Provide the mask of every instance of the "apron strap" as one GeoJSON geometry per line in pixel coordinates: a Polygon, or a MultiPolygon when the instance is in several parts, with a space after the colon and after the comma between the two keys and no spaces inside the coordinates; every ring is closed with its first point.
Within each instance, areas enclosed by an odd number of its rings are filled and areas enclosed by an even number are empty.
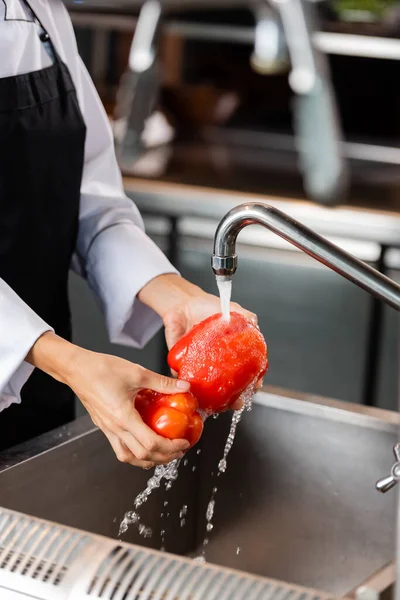
{"type": "Polygon", "coordinates": [[[55,47],[47,31],[38,17],[28,2],[28,0],[20,0],[26,7],[32,18],[34,22],[37,26],[39,30],[39,39],[43,44],[47,53],[53,62],[56,63],[60,61],[59,56],[55,47]]]}

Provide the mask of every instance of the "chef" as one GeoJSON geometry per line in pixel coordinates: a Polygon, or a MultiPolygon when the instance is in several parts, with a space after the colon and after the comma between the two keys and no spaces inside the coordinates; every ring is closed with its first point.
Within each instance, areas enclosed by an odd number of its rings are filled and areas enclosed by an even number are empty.
{"type": "MultiPolygon", "coordinates": [[[[88,351],[71,343],[71,328],[67,286],[70,266],[85,277],[102,307],[111,341],[141,348],[163,324],[169,347],[198,321],[219,310],[219,300],[180,277],[162,253],[144,233],[143,222],[137,208],[125,195],[114,151],[111,130],[100,100],[79,56],[70,19],[61,0],[0,0],[0,449],[4,449],[71,421],[74,417],[74,392],[85,406],[94,422],[106,435],[119,460],[144,468],[163,463],[182,455],[188,445],[184,440],[168,440],[156,435],[143,423],[134,407],[135,394],[141,387],[169,393],[189,389],[188,383],[163,376],[119,358],[88,351]]],[[[236,306],[242,312],[255,319],[253,315],[236,306]]]]}

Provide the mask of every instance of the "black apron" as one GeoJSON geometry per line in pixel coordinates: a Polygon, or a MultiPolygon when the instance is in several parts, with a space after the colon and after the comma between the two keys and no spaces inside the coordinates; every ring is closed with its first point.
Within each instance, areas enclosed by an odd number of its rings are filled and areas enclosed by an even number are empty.
{"type": "MultiPolygon", "coordinates": [[[[77,234],[81,183],[84,159],[84,149],[86,129],[79,107],[75,88],[66,65],[62,63],[52,42],[39,20],[30,8],[38,27],[38,35],[55,60],[52,66],[31,73],[0,79],[0,275],[22,299],[62,337],[69,340],[71,336],[70,314],[68,299],[68,274],[77,234]]],[[[69,388],[36,369],[22,390],[22,402],[0,412],[0,450],[13,446],[75,419],[74,396],[69,388]]]]}

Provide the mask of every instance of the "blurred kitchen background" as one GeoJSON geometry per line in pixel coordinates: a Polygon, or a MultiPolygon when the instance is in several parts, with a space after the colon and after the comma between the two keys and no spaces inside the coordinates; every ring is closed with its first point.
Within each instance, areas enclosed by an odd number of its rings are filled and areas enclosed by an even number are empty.
{"type": "MultiPolygon", "coordinates": [[[[213,293],[217,292],[210,266],[213,234],[220,218],[232,207],[252,197],[276,205],[400,282],[400,3],[396,0],[265,1],[213,0],[148,1],[66,0],[75,28],[80,53],[94,81],[111,120],[127,192],[144,214],[148,233],[166,251],[184,276],[213,293]]],[[[398,318],[395,312],[268,232],[253,226],[240,235],[239,268],[234,280],[233,299],[257,313],[270,351],[270,369],[266,384],[395,410],[398,406],[398,318]]],[[[115,353],[157,371],[165,369],[165,348],[161,332],[144,350],[133,350],[109,344],[99,308],[95,304],[85,283],[73,275],[71,279],[75,341],[94,350],[115,353]]]]}

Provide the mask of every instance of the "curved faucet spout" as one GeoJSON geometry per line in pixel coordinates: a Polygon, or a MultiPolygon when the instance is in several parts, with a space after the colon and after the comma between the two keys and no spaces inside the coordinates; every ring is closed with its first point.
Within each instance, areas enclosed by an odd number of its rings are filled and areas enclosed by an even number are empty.
{"type": "Polygon", "coordinates": [[[217,229],[214,240],[214,249],[211,264],[216,277],[232,277],[237,267],[236,242],[238,234],[244,227],[254,224],[262,225],[279,236],[366,291],[382,300],[396,310],[400,311],[400,286],[390,279],[368,265],[344,251],[324,238],[282,212],[269,205],[258,203],[247,203],[238,206],[231,210],[221,221],[217,229]]]}

